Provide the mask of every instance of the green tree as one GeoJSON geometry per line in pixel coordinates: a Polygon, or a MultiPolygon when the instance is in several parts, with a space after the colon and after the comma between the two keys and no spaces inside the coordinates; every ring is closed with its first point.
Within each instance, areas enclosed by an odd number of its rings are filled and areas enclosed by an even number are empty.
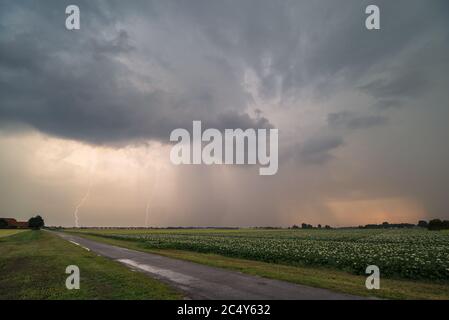
{"type": "Polygon", "coordinates": [[[0,229],[4,229],[8,228],[8,224],[6,220],[4,219],[0,219],[0,229]]]}
{"type": "Polygon", "coordinates": [[[35,216],[37,217],[33,217],[29,219],[28,224],[31,229],[38,230],[44,226],[45,224],[43,218],[39,215],[35,216]]]}
{"type": "Polygon", "coordinates": [[[428,226],[428,225],[427,221],[423,220],[421,220],[418,222],[418,226],[423,228],[427,228],[428,226]]]}
{"type": "Polygon", "coordinates": [[[443,222],[442,220],[442,229],[446,229],[445,230],[449,229],[449,222],[448,220],[444,220],[443,222]]]}
{"type": "Polygon", "coordinates": [[[432,219],[434,220],[430,220],[428,224],[428,230],[436,231],[439,230],[443,229],[443,222],[439,219],[432,219]]]}

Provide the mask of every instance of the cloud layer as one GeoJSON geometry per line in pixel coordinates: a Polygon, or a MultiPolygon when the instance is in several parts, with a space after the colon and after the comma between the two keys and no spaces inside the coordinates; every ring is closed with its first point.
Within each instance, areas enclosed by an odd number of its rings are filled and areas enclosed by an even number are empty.
{"type": "MultiPolygon", "coordinates": [[[[176,182],[186,186],[185,205],[191,209],[191,223],[221,223],[219,217],[230,210],[239,211],[225,220],[226,224],[245,223],[237,215],[248,213],[247,222],[257,219],[263,223],[293,223],[296,219],[325,220],[341,223],[333,214],[337,201],[385,201],[391,198],[417,203],[430,216],[447,216],[445,188],[448,175],[449,153],[446,146],[449,92],[449,3],[444,0],[420,1],[375,1],[381,9],[381,31],[367,31],[364,27],[364,8],[372,2],[359,0],[319,1],[264,0],[220,1],[195,0],[191,1],[76,1],[81,10],[81,31],[65,30],[65,6],[74,3],[67,1],[21,1],[3,0],[0,4],[0,132],[6,136],[38,131],[53,138],[120,150],[131,146],[150,145],[155,141],[168,144],[169,133],[176,128],[190,128],[193,120],[202,120],[204,127],[224,128],[275,127],[280,129],[280,172],[278,176],[263,183],[248,170],[229,173],[233,180],[230,186],[248,186],[240,195],[225,187],[217,187],[213,203],[197,196],[211,194],[210,186],[223,181],[209,168],[194,168],[177,169],[176,182]],[[219,199],[225,197],[239,205],[235,207],[219,199]]],[[[7,166],[5,157],[0,164],[4,171],[7,166]]],[[[170,209],[175,218],[177,206],[170,209]]],[[[15,210],[11,204],[3,210],[15,210]]]]}

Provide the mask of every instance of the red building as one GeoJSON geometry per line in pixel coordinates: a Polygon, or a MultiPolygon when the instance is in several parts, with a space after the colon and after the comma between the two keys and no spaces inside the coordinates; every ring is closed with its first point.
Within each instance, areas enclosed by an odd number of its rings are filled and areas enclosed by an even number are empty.
{"type": "Polygon", "coordinates": [[[11,218],[0,218],[2,220],[6,221],[8,225],[8,228],[17,229],[24,229],[28,228],[28,222],[23,222],[15,220],[17,219],[11,218]]]}

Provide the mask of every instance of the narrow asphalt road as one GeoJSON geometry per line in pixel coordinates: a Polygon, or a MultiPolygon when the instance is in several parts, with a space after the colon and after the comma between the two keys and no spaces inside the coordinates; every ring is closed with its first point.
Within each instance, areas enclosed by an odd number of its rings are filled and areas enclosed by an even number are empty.
{"type": "Polygon", "coordinates": [[[118,261],[132,269],[141,271],[155,278],[174,286],[184,292],[189,299],[206,299],[219,300],[230,299],[247,300],[251,299],[258,300],[308,300],[312,299],[327,300],[358,299],[362,298],[345,294],[337,293],[328,290],[293,284],[287,282],[263,278],[185,261],[137,251],[102,243],[65,233],[53,232],[64,239],[102,256],[118,261]]]}

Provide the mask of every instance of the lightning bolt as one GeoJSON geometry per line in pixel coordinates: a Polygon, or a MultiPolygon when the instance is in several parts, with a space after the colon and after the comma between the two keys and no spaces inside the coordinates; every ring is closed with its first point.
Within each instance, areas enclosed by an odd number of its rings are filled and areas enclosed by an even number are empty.
{"type": "Polygon", "coordinates": [[[88,199],[90,195],[91,190],[93,181],[93,179],[92,179],[95,168],[95,161],[96,163],[95,159],[89,171],[89,179],[87,191],[81,200],[75,208],[74,215],[75,220],[75,224],[76,228],[79,228],[80,227],[79,222],[79,218],[78,213],[80,209],[88,199]]]}
{"type": "Polygon", "coordinates": [[[90,179],[89,184],[89,185],[86,193],[76,207],[74,213],[75,220],[75,224],[76,228],[79,228],[79,219],[78,214],[79,210],[84,204],[87,200],[89,198],[92,184],[92,182],[90,179]]]}

